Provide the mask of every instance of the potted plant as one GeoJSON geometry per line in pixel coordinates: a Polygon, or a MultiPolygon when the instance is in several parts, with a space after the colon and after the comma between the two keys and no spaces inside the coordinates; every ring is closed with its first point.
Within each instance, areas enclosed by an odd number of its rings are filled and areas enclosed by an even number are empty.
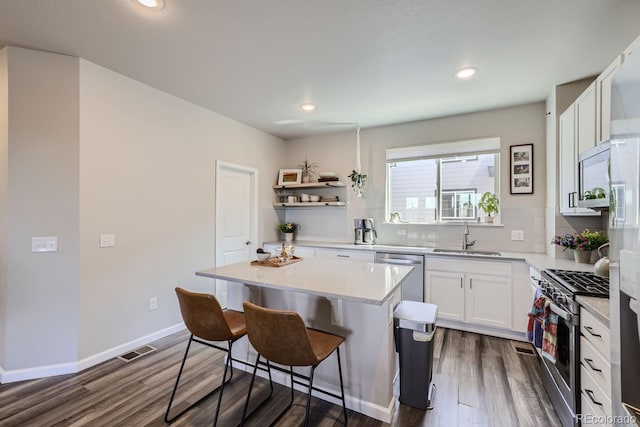
{"type": "Polygon", "coordinates": [[[484,211],[488,215],[485,218],[485,223],[494,223],[494,216],[491,214],[497,214],[499,206],[499,200],[497,196],[493,193],[489,192],[484,192],[477,206],[484,211]]]}
{"type": "Polygon", "coordinates": [[[589,263],[590,261],[592,251],[597,249],[604,244],[608,242],[607,236],[601,231],[590,231],[588,228],[579,233],[573,234],[567,233],[561,236],[555,236],[551,242],[553,244],[564,247],[563,250],[570,249],[574,251],[574,259],[580,263],[589,263]]]}
{"type": "Polygon", "coordinates": [[[351,174],[347,176],[350,178],[352,187],[356,193],[357,197],[362,197],[362,191],[365,185],[366,185],[367,175],[353,170],[351,174]]]}
{"type": "Polygon", "coordinates": [[[311,182],[311,179],[317,167],[317,164],[313,162],[310,162],[305,158],[306,159],[297,166],[302,172],[302,181],[303,183],[307,183],[311,182]]]}
{"type": "Polygon", "coordinates": [[[297,230],[298,229],[298,225],[294,223],[287,222],[285,223],[279,224],[278,228],[280,232],[284,233],[286,243],[291,243],[293,240],[294,234],[297,230]]]}

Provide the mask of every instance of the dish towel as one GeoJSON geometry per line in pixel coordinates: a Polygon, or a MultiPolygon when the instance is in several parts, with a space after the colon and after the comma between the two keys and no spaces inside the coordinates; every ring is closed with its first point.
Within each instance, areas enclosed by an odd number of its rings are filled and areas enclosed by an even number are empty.
{"type": "Polygon", "coordinates": [[[530,312],[528,313],[529,319],[527,330],[527,339],[537,348],[542,348],[543,336],[542,324],[544,320],[544,307],[546,299],[542,294],[542,290],[538,287],[536,291],[534,301],[530,312]]]}
{"type": "Polygon", "coordinates": [[[544,306],[544,319],[542,327],[543,331],[542,351],[542,355],[553,363],[556,363],[557,345],[557,333],[558,315],[551,310],[551,300],[547,299],[544,306]]]}

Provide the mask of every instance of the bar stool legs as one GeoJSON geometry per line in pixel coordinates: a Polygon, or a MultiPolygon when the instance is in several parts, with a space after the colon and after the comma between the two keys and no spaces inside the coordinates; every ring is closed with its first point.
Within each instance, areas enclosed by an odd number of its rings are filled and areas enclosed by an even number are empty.
{"type": "Polygon", "coordinates": [[[341,398],[343,406],[344,420],[345,427],[347,424],[347,411],[345,398],[344,391],[343,379],[341,366],[340,351],[339,347],[336,349],[337,353],[338,366],[341,394],[341,398]]]}
{"type": "Polygon", "coordinates": [[[179,371],[170,399],[165,415],[164,419],[166,423],[171,423],[191,408],[220,390],[217,407],[213,425],[215,426],[217,423],[224,386],[232,380],[233,376],[232,358],[231,353],[233,341],[229,340],[228,343],[228,349],[211,344],[197,339],[191,334],[179,371]],[[221,384],[213,390],[194,403],[169,419],[169,416],[175,396],[191,345],[193,341],[227,352],[227,359],[221,384]],[[229,378],[227,380],[227,374],[229,367],[231,369],[229,378]]]}
{"type": "MultiPolygon", "coordinates": [[[[249,390],[246,401],[244,406],[242,418],[240,426],[243,426],[248,417],[247,412],[250,400],[250,398],[256,375],[260,359],[260,354],[257,354],[256,360],[252,376],[250,383],[249,390]]],[[[261,407],[272,397],[274,389],[271,374],[271,369],[269,361],[267,359],[267,368],[269,379],[270,388],[270,392],[268,396],[252,411],[250,415],[261,407]]],[[[281,413],[279,417],[281,417],[281,413]]],[[[293,391],[292,396],[293,398],[293,391]]]]}

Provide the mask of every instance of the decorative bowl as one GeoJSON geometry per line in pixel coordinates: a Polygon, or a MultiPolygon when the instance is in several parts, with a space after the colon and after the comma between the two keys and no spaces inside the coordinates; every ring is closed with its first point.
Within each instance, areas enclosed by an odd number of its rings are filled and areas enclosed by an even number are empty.
{"type": "Polygon", "coordinates": [[[309,198],[310,202],[319,202],[320,200],[320,196],[318,195],[310,195],[309,198]]]}
{"type": "Polygon", "coordinates": [[[320,178],[332,178],[337,176],[336,173],[332,172],[321,172],[318,174],[320,178]]]}
{"type": "Polygon", "coordinates": [[[268,260],[271,256],[271,254],[267,252],[263,253],[258,253],[256,254],[259,261],[264,261],[268,260]]]}

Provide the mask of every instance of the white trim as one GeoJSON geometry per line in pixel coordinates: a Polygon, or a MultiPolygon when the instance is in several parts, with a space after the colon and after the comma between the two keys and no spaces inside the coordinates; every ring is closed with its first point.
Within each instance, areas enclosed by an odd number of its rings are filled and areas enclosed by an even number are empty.
{"type": "MultiPolygon", "coordinates": [[[[385,423],[390,424],[395,413],[396,401],[394,396],[386,407],[381,406],[374,403],[350,396],[345,391],[345,402],[347,408],[356,412],[381,421],[385,423]]],[[[275,370],[272,370],[272,381],[290,388],[289,374],[275,370]]],[[[329,402],[342,408],[342,403],[339,399],[314,391],[312,396],[329,402]]],[[[247,365],[235,363],[232,367],[247,372],[251,375],[253,372],[253,364],[247,365]]],[[[306,394],[308,391],[308,387],[294,383],[294,389],[306,394]]],[[[267,373],[260,370],[258,370],[256,375],[265,379],[268,379],[267,373]]],[[[329,389],[323,386],[322,387],[335,394],[340,394],[340,390],[329,389]]],[[[255,361],[253,351],[250,358],[255,361]]],[[[340,413],[339,417],[342,417],[342,413],[340,413]]]]}
{"type": "Polygon", "coordinates": [[[5,370],[0,367],[0,384],[4,384],[14,382],[54,376],[79,372],[141,346],[185,329],[185,324],[181,323],[174,325],[128,342],[80,360],[76,362],[72,362],[21,369],[11,370],[5,370]]]}
{"type": "Polygon", "coordinates": [[[520,332],[512,330],[491,327],[458,322],[449,320],[443,320],[439,319],[435,324],[440,327],[465,331],[496,337],[518,341],[527,342],[526,333],[525,331],[520,332]]]}
{"type": "Polygon", "coordinates": [[[387,149],[386,152],[386,161],[441,157],[443,155],[466,154],[477,154],[483,152],[495,152],[500,150],[501,146],[501,141],[499,137],[492,137],[488,138],[484,138],[431,144],[387,149]]]}

